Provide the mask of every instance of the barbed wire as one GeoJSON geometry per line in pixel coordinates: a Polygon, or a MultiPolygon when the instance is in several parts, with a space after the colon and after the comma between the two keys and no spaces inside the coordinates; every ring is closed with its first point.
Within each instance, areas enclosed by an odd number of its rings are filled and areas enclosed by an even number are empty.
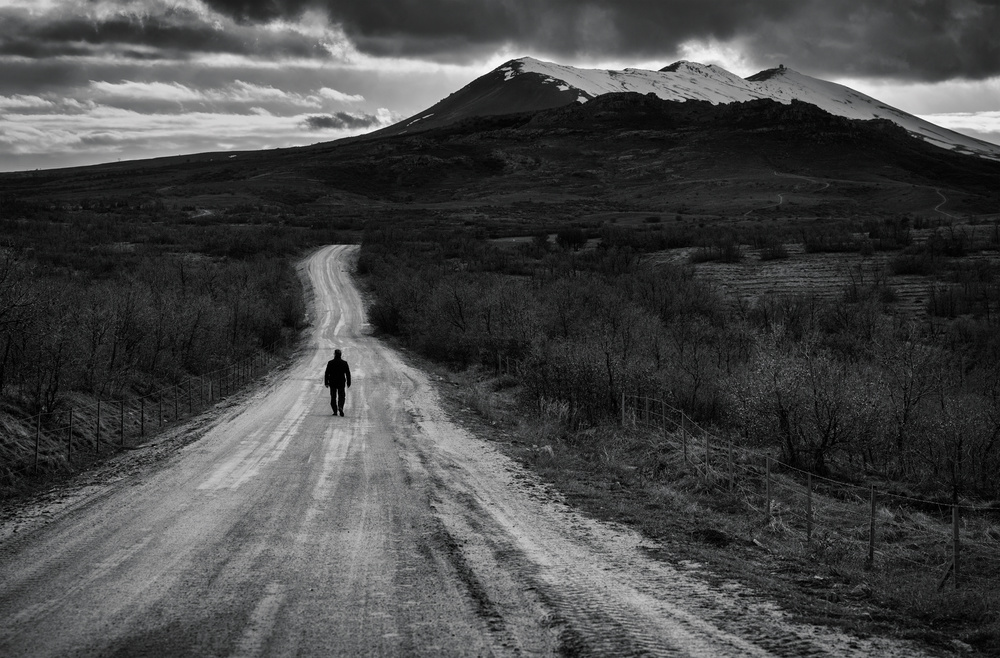
{"type": "Polygon", "coordinates": [[[192,388],[201,387],[197,404],[199,411],[242,388],[262,370],[267,371],[275,360],[273,350],[281,341],[276,341],[260,348],[258,352],[205,373],[189,376],[172,385],[164,386],[142,395],[97,400],[65,409],[39,413],[19,419],[23,427],[29,430],[34,426],[35,444],[33,465],[29,465],[30,458],[26,460],[21,471],[37,471],[41,458],[50,459],[55,455],[63,453],[63,449],[54,445],[62,442],[61,435],[66,434],[66,459],[73,451],[74,437],[81,436],[87,444],[92,437],[98,453],[102,443],[110,447],[115,445],[114,437],[120,439],[122,448],[126,446],[126,437],[145,436],[147,427],[144,406],[147,401],[157,403],[156,412],[150,411],[150,421],[156,424],[151,433],[166,422],[178,421],[182,416],[193,414],[195,405],[192,388]],[[47,417],[59,419],[67,415],[70,421],[53,426],[49,424],[43,427],[42,420],[47,417]],[[217,377],[219,381],[217,398],[211,388],[206,398],[205,385],[212,386],[217,377]],[[173,402],[173,413],[163,414],[163,401],[173,402]],[[110,406],[109,422],[102,422],[101,410],[110,406]],[[108,432],[106,441],[101,441],[102,427],[112,427],[108,432]],[[47,445],[43,447],[38,443],[44,434],[47,445]],[[185,390],[187,394],[186,404],[179,400],[185,390]],[[139,407],[139,420],[135,419],[136,407],[139,407]],[[82,429],[79,433],[72,431],[78,427],[82,429]]]}
{"type": "MultiPolygon", "coordinates": [[[[845,489],[851,489],[867,492],[871,491],[871,485],[861,485],[837,480],[816,474],[786,463],[770,455],[759,452],[751,448],[739,448],[742,452],[761,458],[770,459],[772,464],[780,466],[786,469],[810,476],[815,480],[833,485],[845,489]]],[[[1000,512],[996,507],[975,505],[945,503],[939,500],[926,499],[894,493],[884,489],[875,488],[877,496],[890,496],[894,498],[922,505],[935,505],[949,508],[957,506],[960,510],[978,512],[1000,512]]],[[[688,417],[686,413],[668,404],[662,399],[626,394],[625,400],[647,400],[654,401],[683,418],[685,431],[691,432],[695,429],[721,442],[724,440],[706,429],[688,417]]],[[[636,406],[635,424],[638,424],[639,410],[636,406]]],[[[650,423],[642,423],[649,427],[650,423]]]]}

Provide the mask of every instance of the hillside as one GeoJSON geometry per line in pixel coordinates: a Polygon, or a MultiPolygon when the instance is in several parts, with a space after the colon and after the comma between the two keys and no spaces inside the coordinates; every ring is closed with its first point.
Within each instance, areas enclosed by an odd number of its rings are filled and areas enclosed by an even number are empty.
{"type": "Polygon", "coordinates": [[[835,116],[806,103],[765,100],[714,105],[706,101],[676,102],[633,93],[603,95],[585,104],[572,104],[536,112],[472,118],[416,134],[327,143],[309,147],[235,154],[195,156],[0,176],[0,191],[9,202],[71,205],[94,199],[212,212],[240,206],[275,207],[331,215],[367,212],[372,203],[406,207],[417,204],[446,213],[476,210],[489,216],[509,214],[511,205],[530,202],[561,208],[558,216],[569,218],[605,210],[670,213],[733,219],[763,212],[774,216],[837,217],[910,213],[933,218],[988,215],[1000,207],[1000,163],[942,150],[909,137],[905,130],[885,120],[861,121],[835,116]]]}
{"type": "Polygon", "coordinates": [[[726,104],[768,99],[787,104],[796,101],[811,104],[832,114],[852,119],[887,119],[903,128],[916,138],[942,148],[1000,160],[1000,146],[972,138],[940,127],[845,86],[811,77],[782,66],[743,79],[717,66],[680,61],[656,71],[629,68],[622,71],[577,68],[528,58],[510,61],[474,81],[428,109],[394,125],[375,132],[375,136],[400,135],[444,126],[472,117],[536,111],[558,106],[586,103],[604,94],[630,92],[653,95],[663,100],[686,101],[706,101],[713,104],[726,104]]]}

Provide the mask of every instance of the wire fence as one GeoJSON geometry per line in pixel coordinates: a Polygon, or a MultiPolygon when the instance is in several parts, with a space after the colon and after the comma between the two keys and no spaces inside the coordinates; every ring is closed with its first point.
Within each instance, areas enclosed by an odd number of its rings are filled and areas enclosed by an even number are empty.
{"type": "MultiPolygon", "coordinates": [[[[963,577],[987,568],[1000,568],[1000,506],[949,503],[896,493],[873,485],[865,486],[819,476],[782,461],[773,454],[735,445],[731,438],[723,438],[695,422],[683,411],[667,403],[664,398],[622,392],[620,408],[622,427],[641,427],[660,435],[659,442],[677,451],[685,464],[709,486],[729,492],[760,518],[761,523],[801,536],[815,555],[858,562],[868,569],[900,562],[936,573],[938,590],[950,582],[957,589],[963,577]]],[[[496,375],[520,375],[522,364],[506,355],[498,354],[495,367],[496,375]]]]}
{"type": "Polygon", "coordinates": [[[91,461],[106,453],[139,445],[168,425],[192,416],[237,392],[271,369],[280,359],[267,348],[254,355],[201,375],[187,377],[178,383],[141,395],[126,395],[111,399],[98,399],[92,403],[72,406],[67,409],[39,413],[21,420],[22,426],[30,429],[34,436],[33,456],[19,466],[23,475],[37,476],[49,466],[63,462],[70,464],[91,461]]]}
{"type": "Polygon", "coordinates": [[[841,551],[841,558],[861,561],[868,570],[897,559],[938,572],[938,590],[949,580],[957,588],[963,574],[972,574],[987,566],[1000,567],[1000,511],[997,507],[956,504],[897,494],[873,485],[864,486],[818,476],[786,463],[765,452],[734,446],[733,441],[717,436],[660,397],[621,394],[621,426],[640,427],[661,433],[666,444],[674,446],[684,460],[707,484],[727,491],[743,500],[751,510],[759,513],[762,524],[783,527],[786,531],[799,534],[815,552],[841,551]]]}

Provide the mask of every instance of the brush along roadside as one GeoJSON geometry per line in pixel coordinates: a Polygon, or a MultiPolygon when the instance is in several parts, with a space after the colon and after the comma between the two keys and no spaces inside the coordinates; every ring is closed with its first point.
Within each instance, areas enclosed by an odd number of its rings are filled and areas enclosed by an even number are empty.
{"type": "Polygon", "coordinates": [[[764,513],[764,469],[753,470],[754,453],[734,448],[733,460],[744,464],[731,490],[722,472],[711,483],[694,459],[685,459],[680,433],[621,427],[613,423],[576,430],[569,429],[570,408],[558,399],[526,403],[515,381],[476,368],[457,373],[416,357],[422,368],[437,375],[444,403],[453,415],[481,437],[495,441],[508,454],[533,470],[569,503],[598,518],[634,526],[660,545],[650,556],[681,566],[704,565],[698,572],[711,581],[737,580],[756,589],[802,621],[830,625],[855,634],[915,639],[949,652],[957,651],[966,655],[996,655],[1000,650],[1000,525],[981,515],[963,525],[962,579],[956,589],[950,580],[939,588],[951,557],[951,527],[942,513],[908,506],[903,497],[885,498],[875,506],[876,545],[872,561],[868,563],[871,519],[870,499],[851,489],[819,484],[813,490],[808,530],[801,474],[775,467],[771,474],[771,514],[764,513]]]}

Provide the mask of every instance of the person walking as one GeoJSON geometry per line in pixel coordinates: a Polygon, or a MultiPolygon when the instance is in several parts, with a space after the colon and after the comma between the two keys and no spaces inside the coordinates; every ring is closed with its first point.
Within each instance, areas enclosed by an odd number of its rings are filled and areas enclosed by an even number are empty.
{"type": "Polygon", "coordinates": [[[328,361],[324,378],[324,386],[331,389],[331,405],[334,415],[344,416],[344,404],[346,395],[345,384],[348,389],[351,385],[351,375],[348,363],[342,359],[341,349],[336,349],[332,360],[328,361]]]}

